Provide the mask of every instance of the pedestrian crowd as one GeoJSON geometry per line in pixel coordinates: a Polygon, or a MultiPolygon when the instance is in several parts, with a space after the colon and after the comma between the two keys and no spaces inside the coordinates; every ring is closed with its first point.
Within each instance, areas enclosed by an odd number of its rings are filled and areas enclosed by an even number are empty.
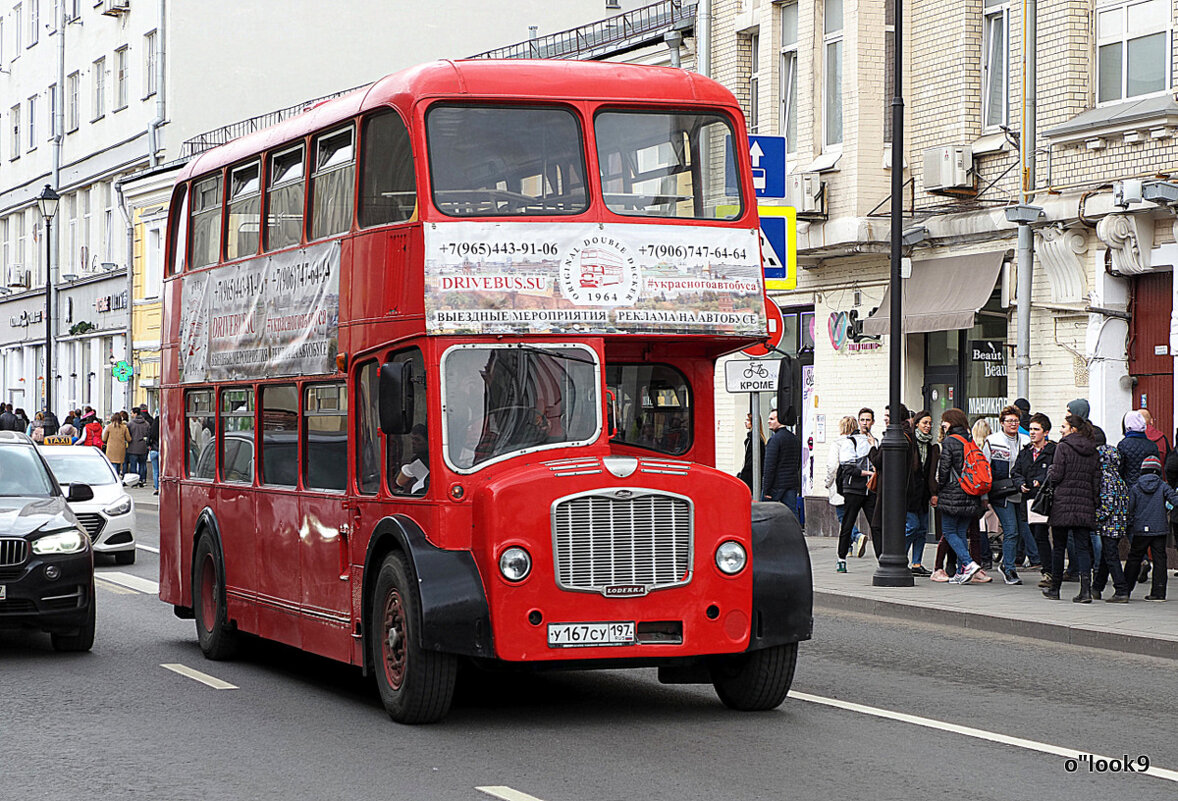
{"type": "Polygon", "coordinates": [[[29,435],[34,442],[43,445],[76,445],[97,447],[104,453],[121,478],[131,474],[138,475],[140,483],[146,483],[150,463],[155,493],[159,491],[159,419],[150,414],[146,403],[134,408],[130,413],[125,410],[112,413],[104,424],[91,406],[68,411],[62,421],[50,408],[37,412],[33,420],[29,420],[24,410],[9,403],[0,404],[0,430],[19,431],[29,435]]]}
{"type": "MultiPolygon", "coordinates": [[[[907,445],[905,463],[905,551],[912,574],[936,582],[956,585],[989,583],[999,577],[1007,585],[1022,585],[1020,570],[1038,575],[1038,585],[1047,599],[1060,600],[1063,582],[1074,581],[1079,588],[1073,602],[1127,603],[1139,584],[1151,583],[1144,600],[1165,601],[1167,581],[1166,543],[1178,526],[1178,454],[1144,408],[1126,413],[1117,444],[1089,420],[1088,400],[1073,399],[1062,413],[1056,441],[1048,414],[1034,413],[1024,398],[1001,410],[996,432],[981,418],[971,423],[962,409],[946,409],[937,422],[929,411],[897,410],[907,445]],[[924,561],[931,531],[937,547],[931,569],[924,561]]],[[[875,411],[866,408],[839,421],[839,434],[828,451],[824,484],[839,523],[836,572],[847,573],[849,557],[863,557],[869,541],[878,560],[883,547],[879,490],[884,466],[881,443],[873,433],[875,411]],[[859,531],[860,513],[868,533],[859,531]]],[[[793,508],[800,490],[801,445],[797,436],[778,423],[774,412],[768,417],[772,435],[763,446],[765,466],[759,500],[781,502],[793,508]]],[[[752,489],[752,443],[761,441],[749,416],[743,479],[752,489]]],[[[885,424],[890,426],[892,409],[885,412],[885,424]]]]}

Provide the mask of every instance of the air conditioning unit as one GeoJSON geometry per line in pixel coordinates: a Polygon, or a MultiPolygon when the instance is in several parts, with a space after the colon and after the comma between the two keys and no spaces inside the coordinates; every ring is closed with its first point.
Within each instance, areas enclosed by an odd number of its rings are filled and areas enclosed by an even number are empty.
{"type": "Polygon", "coordinates": [[[130,0],[103,0],[103,7],[102,14],[112,16],[118,16],[122,14],[129,13],[130,0]]]}
{"type": "Polygon", "coordinates": [[[975,177],[973,173],[972,150],[969,145],[953,145],[926,149],[923,154],[924,172],[924,187],[926,192],[953,194],[972,193],[976,191],[975,177]]]}
{"type": "Polygon", "coordinates": [[[7,272],[6,285],[13,288],[28,288],[30,285],[30,272],[18,265],[10,266],[7,272]]]}
{"type": "Polygon", "coordinates": [[[821,181],[820,174],[815,172],[799,172],[786,176],[786,204],[795,207],[798,219],[825,219],[826,213],[825,183],[821,181]]]}

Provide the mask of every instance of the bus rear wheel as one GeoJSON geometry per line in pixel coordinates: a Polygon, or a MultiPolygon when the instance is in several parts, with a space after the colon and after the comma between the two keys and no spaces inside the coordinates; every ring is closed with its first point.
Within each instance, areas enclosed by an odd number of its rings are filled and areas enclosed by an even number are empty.
{"type": "Polygon", "coordinates": [[[209,535],[205,533],[198,541],[193,560],[193,603],[198,641],[202,652],[207,659],[219,661],[232,658],[236,654],[239,644],[239,634],[229,625],[223,576],[224,572],[219,553],[209,535]]]}
{"type": "Polygon", "coordinates": [[[791,687],[796,665],[798,644],[796,642],[747,653],[716,658],[711,669],[713,684],[721,701],[730,708],[742,711],[762,711],[774,709],[781,704],[791,687]]]}
{"type": "Polygon", "coordinates": [[[415,724],[436,722],[446,715],[452,702],[456,680],[457,660],[453,655],[423,649],[420,645],[420,605],[410,571],[403,557],[392,553],[384,559],[377,578],[371,613],[373,635],[370,640],[377,683],[382,701],[390,717],[400,723],[415,724]]]}

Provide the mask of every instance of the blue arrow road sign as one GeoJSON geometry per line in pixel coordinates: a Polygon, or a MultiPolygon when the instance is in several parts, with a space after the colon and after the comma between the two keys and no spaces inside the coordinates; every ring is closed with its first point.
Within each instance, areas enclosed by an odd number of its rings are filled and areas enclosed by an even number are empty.
{"type": "Polygon", "coordinates": [[[785,194],[786,160],[786,151],[785,136],[770,136],[754,135],[749,137],[750,155],[756,197],[784,198],[785,194]]]}

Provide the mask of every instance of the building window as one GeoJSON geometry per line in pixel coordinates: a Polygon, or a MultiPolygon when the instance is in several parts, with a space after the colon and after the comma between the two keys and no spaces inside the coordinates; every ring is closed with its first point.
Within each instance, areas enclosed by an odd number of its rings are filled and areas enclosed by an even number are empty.
{"type": "Polygon", "coordinates": [[[92,269],[91,256],[91,220],[91,187],[86,187],[78,191],[81,198],[82,212],[81,243],[79,250],[79,263],[81,271],[88,271],[92,269]]]}
{"type": "Polygon", "coordinates": [[[825,147],[840,147],[843,140],[843,123],[841,94],[843,51],[843,0],[824,0],[823,39],[824,54],[823,61],[823,142],[825,147]]]}
{"type": "Polygon", "coordinates": [[[77,131],[79,126],[80,90],[80,72],[74,72],[67,77],[66,96],[66,132],[77,131]]]}
{"type": "Polygon", "coordinates": [[[10,160],[14,160],[20,158],[20,125],[21,107],[19,103],[10,109],[10,114],[9,123],[11,136],[10,139],[10,160]]]}
{"type": "Polygon", "coordinates": [[[22,46],[22,34],[23,8],[22,4],[18,3],[13,8],[13,19],[12,23],[13,31],[13,44],[14,48],[12,57],[15,59],[19,57],[22,46]]]}
{"type": "Polygon", "coordinates": [[[105,57],[101,57],[93,62],[93,87],[92,110],[92,120],[96,120],[102,118],[105,113],[105,57]]]}
{"type": "Polygon", "coordinates": [[[1097,9],[1097,73],[1098,77],[1097,103],[1106,103],[1165,91],[1169,86],[1169,64],[1171,13],[1168,0],[1140,0],[1133,2],[1102,3],[1097,9]]]}
{"type": "Polygon", "coordinates": [[[53,84],[48,87],[47,93],[48,101],[48,113],[49,117],[48,126],[48,140],[52,142],[58,133],[58,122],[57,118],[59,105],[58,88],[57,84],[53,84]]]}
{"type": "Polygon", "coordinates": [[[127,89],[128,83],[128,50],[126,45],[115,50],[115,110],[124,109],[128,104],[128,93],[127,89]]]}
{"type": "Polygon", "coordinates": [[[1009,11],[1007,0],[984,0],[983,50],[982,57],[982,112],[984,129],[994,129],[1008,124],[1009,114],[1008,89],[1008,33],[1009,11]]]}
{"type": "Polygon", "coordinates": [[[154,95],[157,90],[156,82],[157,32],[153,30],[144,35],[144,60],[143,67],[144,71],[143,82],[145,98],[154,95]]]}
{"type": "Polygon", "coordinates": [[[798,79],[798,4],[793,2],[781,6],[780,100],[781,108],[780,133],[785,136],[787,152],[794,153],[797,149],[797,101],[798,79]]]}
{"type": "Polygon", "coordinates": [[[144,253],[143,288],[143,297],[149,299],[159,297],[162,289],[163,237],[163,222],[158,222],[149,226],[146,230],[146,239],[144,253]]]}
{"type": "Polygon", "coordinates": [[[749,100],[748,109],[748,133],[757,133],[759,129],[759,84],[760,80],[759,67],[759,34],[753,34],[748,37],[750,53],[750,69],[748,83],[749,100]]]}
{"type": "Polygon", "coordinates": [[[27,99],[27,117],[28,121],[27,128],[27,149],[30,151],[35,150],[37,146],[36,133],[37,96],[35,95],[27,99]]]}
{"type": "Polygon", "coordinates": [[[31,47],[37,43],[39,39],[40,15],[40,0],[28,0],[29,4],[29,8],[28,19],[29,25],[28,46],[31,47]]]}

